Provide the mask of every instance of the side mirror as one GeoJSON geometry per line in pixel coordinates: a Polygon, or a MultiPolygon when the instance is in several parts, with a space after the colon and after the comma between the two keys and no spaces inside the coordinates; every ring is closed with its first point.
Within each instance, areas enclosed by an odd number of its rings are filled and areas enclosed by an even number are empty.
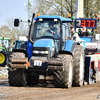
{"type": "Polygon", "coordinates": [[[19,26],[19,21],[20,23],[19,19],[15,19],[14,22],[14,26],[17,27],[19,26]]]}

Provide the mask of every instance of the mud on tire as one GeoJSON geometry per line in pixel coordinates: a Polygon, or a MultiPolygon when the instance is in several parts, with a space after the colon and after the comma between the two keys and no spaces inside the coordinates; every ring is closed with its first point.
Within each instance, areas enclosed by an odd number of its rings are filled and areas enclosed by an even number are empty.
{"type": "Polygon", "coordinates": [[[26,82],[27,84],[26,79],[26,72],[25,74],[24,69],[15,69],[11,68],[11,64],[12,66],[11,61],[13,58],[25,58],[25,54],[23,53],[22,53],[15,52],[11,54],[9,60],[9,69],[8,73],[9,85],[12,86],[26,86],[26,82]]]}
{"type": "Polygon", "coordinates": [[[9,73],[8,71],[9,76],[8,77],[9,81],[9,85],[12,86],[26,86],[26,72],[25,74],[23,69],[17,69],[15,70],[11,68],[9,68],[9,73]]]}
{"type": "Polygon", "coordinates": [[[56,59],[62,59],[63,63],[64,71],[55,71],[54,74],[54,86],[57,87],[67,87],[68,88],[72,86],[73,70],[73,63],[72,56],[71,55],[63,54],[62,55],[58,55],[58,58],[56,59]]]}
{"type": "Polygon", "coordinates": [[[25,54],[24,53],[14,52],[10,55],[9,60],[9,64],[10,64],[12,59],[15,58],[25,58],[25,54]]]}
{"type": "Polygon", "coordinates": [[[75,47],[74,55],[74,59],[73,64],[74,64],[73,75],[73,86],[83,86],[84,76],[84,51],[82,46],[78,45],[75,47]]]}

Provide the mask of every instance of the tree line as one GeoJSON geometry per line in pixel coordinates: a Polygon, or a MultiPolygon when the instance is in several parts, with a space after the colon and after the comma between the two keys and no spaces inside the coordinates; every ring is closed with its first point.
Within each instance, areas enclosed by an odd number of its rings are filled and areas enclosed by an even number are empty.
{"type": "MultiPolygon", "coordinates": [[[[33,13],[36,13],[37,15],[38,11],[41,15],[57,15],[62,16],[67,18],[69,13],[71,13],[71,16],[74,16],[75,18],[76,14],[76,1],[78,0],[34,0],[31,4],[32,8],[31,6],[31,13],[30,17],[33,13]]],[[[1,26],[0,29],[0,36],[2,36],[17,38],[22,35],[28,35],[27,30],[24,24],[25,23],[21,23],[19,27],[15,28],[17,27],[14,27],[14,18],[9,18],[6,23],[6,25],[1,26]]],[[[84,12],[84,18],[95,18],[95,14],[98,14],[97,18],[98,16],[99,18],[100,12],[100,0],[83,0],[84,4],[83,3],[84,9],[83,14],[84,12]]],[[[98,30],[100,34],[100,26],[98,22],[98,30]]]]}
{"type": "MultiPolygon", "coordinates": [[[[59,15],[64,17],[68,17],[68,13],[71,13],[72,16],[75,16],[76,14],[76,1],[78,0],[36,0],[38,1],[34,0],[35,4],[35,5],[32,10],[33,13],[35,10],[35,13],[40,12],[42,16],[43,15],[56,15],[54,14],[59,15]]],[[[96,13],[99,15],[100,15],[100,0],[83,0],[84,12],[83,10],[84,16],[84,17],[89,18],[94,18],[96,13]]]]}

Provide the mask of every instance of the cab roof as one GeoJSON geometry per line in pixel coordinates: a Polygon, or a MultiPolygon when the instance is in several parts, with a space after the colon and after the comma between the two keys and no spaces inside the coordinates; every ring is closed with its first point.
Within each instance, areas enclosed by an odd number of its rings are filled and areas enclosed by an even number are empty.
{"type": "Polygon", "coordinates": [[[61,16],[53,15],[41,15],[39,16],[35,19],[39,18],[48,19],[60,19],[61,21],[66,23],[67,22],[71,22],[73,21],[69,18],[65,18],[61,16]]]}

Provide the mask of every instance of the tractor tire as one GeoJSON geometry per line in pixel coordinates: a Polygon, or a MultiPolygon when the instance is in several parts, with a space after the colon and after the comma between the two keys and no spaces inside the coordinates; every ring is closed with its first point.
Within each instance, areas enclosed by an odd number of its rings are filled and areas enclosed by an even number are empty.
{"type": "Polygon", "coordinates": [[[11,51],[7,51],[7,55],[6,59],[7,57],[6,62],[7,67],[9,63],[9,59],[10,57],[11,51]]]}
{"type": "Polygon", "coordinates": [[[27,72],[27,84],[28,86],[31,85],[33,86],[38,84],[39,77],[40,76],[33,72],[27,72]]]}
{"type": "Polygon", "coordinates": [[[11,60],[14,58],[25,58],[25,54],[24,53],[14,52],[10,55],[9,62],[9,69],[8,73],[9,85],[12,86],[26,86],[27,82],[26,81],[27,75],[24,71],[24,69],[13,69],[11,65],[14,65],[12,64],[11,64],[11,60]]]}
{"type": "Polygon", "coordinates": [[[25,54],[23,53],[17,52],[13,52],[12,54],[11,52],[9,59],[9,63],[11,63],[11,60],[14,58],[25,58],[25,54]]]}
{"type": "Polygon", "coordinates": [[[7,69],[9,70],[8,74],[9,84],[11,86],[26,86],[27,82],[26,81],[26,74],[23,69],[17,69],[15,70],[11,68],[7,69]]]}
{"type": "Polygon", "coordinates": [[[72,56],[70,55],[64,54],[62,54],[58,56],[57,59],[57,60],[61,59],[63,61],[63,65],[64,71],[55,71],[54,74],[54,85],[55,87],[59,87],[70,88],[72,85],[73,71],[73,63],[72,56]]]}
{"type": "Polygon", "coordinates": [[[4,50],[0,50],[0,65],[1,67],[5,67],[7,58],[7,55],[5,51],[4,50]]]}
{"type": "Polygon", "coordinates": [[[79,87],[83,86],[84,78],[84,51],[82,46],[78,45],[75,47],[74,56],[73,54],[74,58],[74,62],[73,60],[74,65],[73,72],[73,86],[81,86],[79,87]]]}

